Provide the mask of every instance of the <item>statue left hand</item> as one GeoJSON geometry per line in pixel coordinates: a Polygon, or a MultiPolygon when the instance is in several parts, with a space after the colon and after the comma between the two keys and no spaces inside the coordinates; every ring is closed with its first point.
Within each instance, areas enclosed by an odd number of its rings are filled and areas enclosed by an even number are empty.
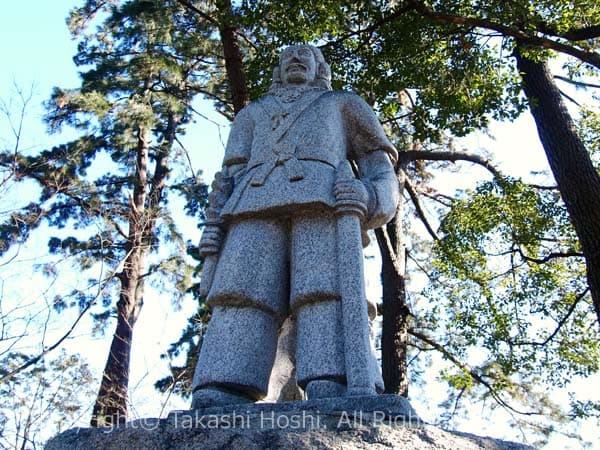
{"type": "Polygon", "coordinates": [[[364,207],[364,211],[368,211],[370,197],[367,189],[363,182],[355,178],[344,178],[340,179],[338,178],[335,183],[334,188],[334,194],[337,201],[342,202],[349,201],[361,203],[364,207]]]}

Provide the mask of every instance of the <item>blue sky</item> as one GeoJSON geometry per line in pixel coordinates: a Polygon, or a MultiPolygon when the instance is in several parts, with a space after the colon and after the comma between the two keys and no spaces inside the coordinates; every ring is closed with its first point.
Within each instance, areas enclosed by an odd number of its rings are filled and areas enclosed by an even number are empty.
{"type": "MultiPolygon", "coordinates": [[[[53,86],[74,87],[78,84],[77,70],[72,60],[76,50],[76,42],[72,41],[65,20],[74,4],[74,0],[60,0],[44,1],[33,1],[5,2],[0,17],[0,59],[1,63],[0,78],[0,100],[10,106],[14,115],[20,105],[15,89],[19,88],[27,95],[32,94],[25,117],[20,148],[23,151],[37,150],[60,142],[60,136],[48,136],[42,118],[44,113],[42,103],[49,98],[53,86]]],[[[5,116],[0,116],[0,146],[12,147],[14,140],[5,116]]]]}
{"type": "Polygon", "coordinates": [[[29,1],[5,2],[0,17],[0,59],[2,66],[0,73],[0,96],[5,97],[13,78],[25,86],[34,83],[38,86],[39,94],[48,95],[52,86],[60,81],[75,85],[78,81],[75,66],[72,61],[76,48],[76,43],[72,41],[64,19],[75,2],[71,0],[58,0],[44,1],[29,1]]]}

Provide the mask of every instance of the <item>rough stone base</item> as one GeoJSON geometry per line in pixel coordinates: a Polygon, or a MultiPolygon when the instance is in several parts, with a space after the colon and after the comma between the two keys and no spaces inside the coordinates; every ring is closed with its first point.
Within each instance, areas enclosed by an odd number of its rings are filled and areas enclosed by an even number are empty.
{"type": "Polygon", "coordinates": [[[167,419],[139,419],[114,428],[75,428],[56,436],[47,443],[46,450],[138,450],[271,449],[338,449],[475,450],[532,450],[529,446],[465,434],[451,433],[423,423],[415,414],[410,405],[404,398],[391,395],[380,395],[369,397],[352,397],[271,404],[264,403],[172,412],[167,419]]]}

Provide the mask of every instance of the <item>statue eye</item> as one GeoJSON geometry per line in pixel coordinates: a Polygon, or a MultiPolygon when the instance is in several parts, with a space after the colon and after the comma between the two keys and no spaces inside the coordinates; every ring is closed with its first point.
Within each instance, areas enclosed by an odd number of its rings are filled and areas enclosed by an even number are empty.
{"type": "Polygon", "coordinates": [[[306,49],[300,49],[298,53],[299,53],[299,55],[303,57],[307,57],[310,56],[311,52],[310,50],[306,49]]]}

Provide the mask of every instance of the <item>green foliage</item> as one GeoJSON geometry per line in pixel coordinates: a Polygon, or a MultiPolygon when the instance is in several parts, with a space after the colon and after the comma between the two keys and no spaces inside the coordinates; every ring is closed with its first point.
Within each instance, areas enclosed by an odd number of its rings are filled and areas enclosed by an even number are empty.
{"type": "MultiPolygon", "coordinates": [[[[555,191],[535,189],[517,180],[508,180],[480,183],[475,191],[464,193],[462,199],[455,201],[439,227],[444,236],[435,247],[434,274],[437,284],[428,288],[425,293],[436,305],[434,315],[426,319],[436,327],[447,352],[465,357],[477,347],[481,363],[471,369],[487,384],[483,396],[510,396],[512,403],[560,421],[576,411],[566,412],[557,407],[543,393],[539,386],[566,387],[574,377],[587,377],[598,372],[600,352],[598,337],[593,331],[595,322],[585,276],[584,261],[564,206],[555,191]]],[[[452,389],[460,393],[470,387],[459,373],[444,377],[452,389]]]]}
{"type": "Polygon", "coordinates": [[[385,2],[362,2],[351,4],[336,2],[296,2],[292,4],[263,1],[244,1],[242,9],[246,22],[258,44],[266,50],[249,61],[249,78],[253,80],[252,98],[265,91],[271,78],[269,69],[275,62],[276,49],[281,45],[300,42],[315,42],[321,45],[334,74],[334,87],[355,89],[372,102],[382,113],[382,119],[391,120],[407,113],[407,106],[398,103],[398,92],[405,91],[416,93],[410,108],[412,132],[417,139],[440,139],[439,129],[444,129],[460,136],[487,126],[490,118],[513,118],[523,110],[524,104],[519,96],[520,88],[519,79],[508,60],[496,57],[500,49],[486,38],[469,29],[434,25],[413,12],[396,15],[401,6],[385,2]]]}
{"type": "Polygon", "coordinates": [[[580,117],[578,123],[578,128],[579,134],[587,149],[590,153],[591,157],[596,169],[600,171],[600,112],[596,109],[588,107],[582,108],[580,117]]]}
{"type": "MultiPolygon", "coordinates": [[[[80,270],[96,269],[100,263],[107,274],[115,270],[131,249],[137,214],[143,215],[148,224],[144,233],[151,250],[157,250],[161,243],[170,243],[172,254],[149,265],[163,286],[170,277],[176,291],[183,293],[190,282],[183,253],[184,241],[170,217],[167,177],[171,167],[183,162],[176,159],[176,136],[183,134],[192,114],[192,100],[205,86],[216,65],[213,30],[175,2],[158,3],[147,1],[103,2],[88,1],[73,10],[69,19],[71,29],[80,40],[75,60],[83,70],[81,87],[74,89],[55,88],[47,105],[47,121],[50,131],[57,132],[68,126],[80,132],[82,136],[63,145],[28,156],[6,152],[0,153],[0,164],[14,170],[16,180],[34,180],[40,185],[40,195],[34,202],[16,212],[0,225],[0,252],[4,253],[14,245],[25,241],[36,228],[46,224],[52,230],[71,229],[79,232],[58,233],[49,238],[48,247],[51,254],[74,258],[80,270]],[[147,174],[138,173],[140,145],[148,146],[147,174]],[[133,206],[133,193],[143,191],[146,198],[145,204],[133,206]]],[[[173,192],[185,195],[187,212],[201,219],[206,202],[207,187],[192,177],[172,180],[173,192]]],[[[73,302],[56,302],[58,308],[73,302]]]]}

